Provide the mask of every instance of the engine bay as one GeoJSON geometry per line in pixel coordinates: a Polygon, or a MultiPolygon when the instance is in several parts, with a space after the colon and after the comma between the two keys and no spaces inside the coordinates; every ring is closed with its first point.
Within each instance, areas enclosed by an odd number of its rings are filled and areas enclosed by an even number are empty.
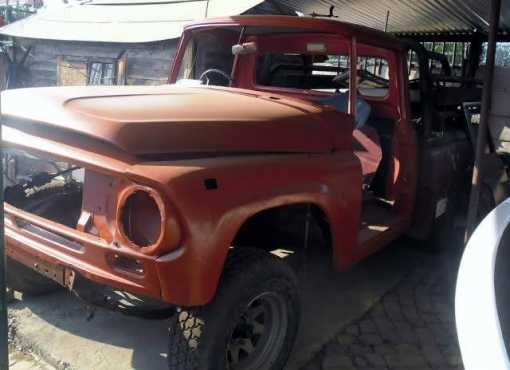
{"type": "Polygon", "coordinates": [[[27,152],[15,149],[5,149],[2,154],[3,166],[3,182],[4,199],[8,204],[50,220],[70,227],[75,228],[81,213],[85,170],[71,164],[47,158],[40,157],[27,152]]]}

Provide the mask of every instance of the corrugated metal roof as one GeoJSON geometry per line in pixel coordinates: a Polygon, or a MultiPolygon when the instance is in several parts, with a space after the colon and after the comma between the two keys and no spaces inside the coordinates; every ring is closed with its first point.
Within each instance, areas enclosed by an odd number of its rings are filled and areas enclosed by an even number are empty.
{"type": "Polygon", "coordinates": [[[264,0],[245,0],[241,1],[223,0],[172,0],[168,1],[148,0],[121,1],[117,0],[98,0],[85,2],[81,5],[71,5],[61,8],[44,10],[32,16],[0,28],[0,34],[15,37],[58,40],[106,42],[137,43],[160,41],[180,37],[184,25],[193,21],[207,17],[231,16],[240,14],[264,2],[264,0]]]}
{"type": "MultiPolygon", "coordinates": [[[[17,37],[77,41],[116,42],[136,43],[158,41],[179,37],[184,25],[206,16],[211,17],[237,15],[265,2],[262,0],[93,0],[83,2],[82,5],[71,5],[61,8],[43,11],[33,16],[6,26],[0,29],[0,34],[17,37]]],[[[362,25],[381,30],[385,30],[386,16],[389,10],[388,32],[400,33],[470,33],[476,30],[487,31],[490,0],[271,0],[271,2],[300,11],[305,14],[317,13],[328,14],[330,5],[335,5],[335,14],[338,20],[362,25]]],[[[502,7],[500,28],[502,32],[510,33],[510,0],[502,0],[502,7]]]]}
{"type": "MultiPolygon", "coordinates": [[[[335,5],[335,13],[339,20],[363,25],[384,31],[387,11],[390,11],[388,27],[388,32],[403,33],[462,33],[471,32],[476,29],[487,32],[488,26],[490,0],[276,0],[280,3],[289,6],[306,14],[316,13],[328,14],[330,5],[335,5]]],[[[502,0],[501,22],[500,26],[501,30],[506,32],[510,31],[510,0],[502,0]]]]}

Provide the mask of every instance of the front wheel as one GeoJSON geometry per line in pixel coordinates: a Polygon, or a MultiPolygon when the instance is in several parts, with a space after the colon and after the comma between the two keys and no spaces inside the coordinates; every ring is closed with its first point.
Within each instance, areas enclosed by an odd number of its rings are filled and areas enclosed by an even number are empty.
{"type": "Polygon", "coordinates": [[[264,251],[247,248],[232,251],[227,260],[226,266],[215,298],[211,303],[201,308],[183,309],[173,317],[170,329],[169,368],[173,370],[279,370],[284,368],[293,346],[296,336],[300,318],[300,306],[296,276],[290,267],[282,261],[264,251]]]}

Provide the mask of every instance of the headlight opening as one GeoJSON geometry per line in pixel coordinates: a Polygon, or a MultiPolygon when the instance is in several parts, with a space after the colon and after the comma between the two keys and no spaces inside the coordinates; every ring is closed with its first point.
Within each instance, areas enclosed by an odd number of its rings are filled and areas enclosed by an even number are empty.
{"type": "Polygon", "coordinates": [[[156,245],[162,239],[163,229],[163,219],[165,216],[163,211],[157,200],[155,199],[155,195],[148,191],[143,189],[136,189],[128,193],[121,205],[119,221],[121,230],[125,238],[134,245],[140,248],[144,248],[156,245]]]}

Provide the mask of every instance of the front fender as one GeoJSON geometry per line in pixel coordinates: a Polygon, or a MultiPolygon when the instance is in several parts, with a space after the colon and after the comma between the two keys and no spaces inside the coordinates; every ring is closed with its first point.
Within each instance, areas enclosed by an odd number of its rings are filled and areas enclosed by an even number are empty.
{"type": "Polygon", "coordinates": [[[183,161],[175,164],[192,170],[168,181],[169,196],[179,213],[183,237],[182,247],[171,255],[162,257],[159,270],[163,298],[169,302],[184,306],[204,305],[213,298],[221,275],[228,251],[240,228],[250,217],[264,210],[291,204],[312,203],[321,208],[329,219],[334,248],[334,262],[337,267],[344,267],[352,262],[360,220],[361,198],[361,171],[359,162],[352,152],[338,152],[316,155],[276,155],[231,157],[218,159],[183,161]],[[216,181],[217,189],[207,189],[206,182],[216,181]]]}

